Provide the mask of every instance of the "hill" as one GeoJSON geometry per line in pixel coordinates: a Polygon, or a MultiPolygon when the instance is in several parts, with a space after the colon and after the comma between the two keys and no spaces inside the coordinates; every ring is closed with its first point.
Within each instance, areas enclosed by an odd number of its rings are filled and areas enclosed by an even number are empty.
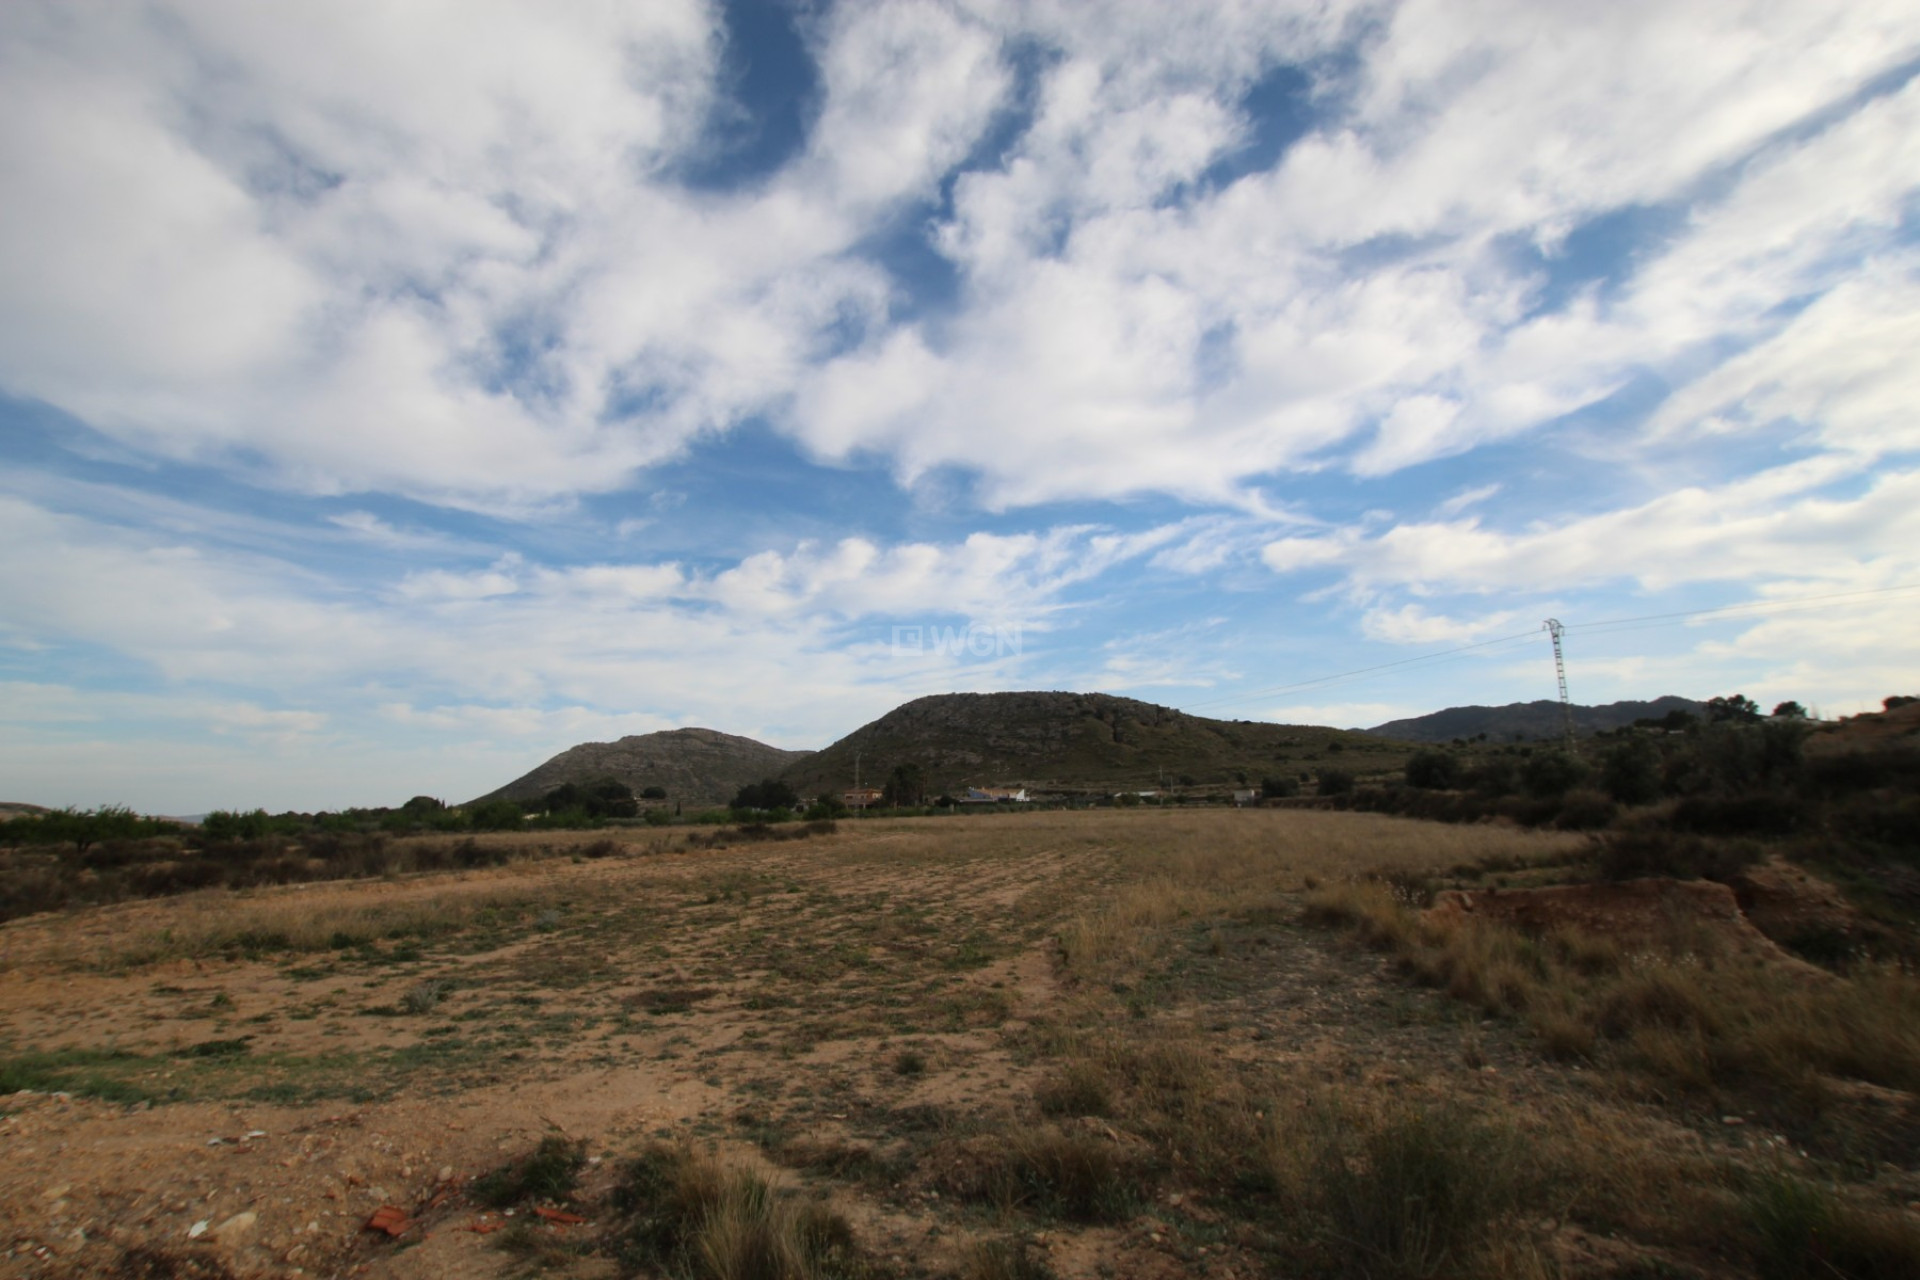
{"type": "MultiPolygon", "coordinates": [[[[1545,699],[1496,707],[1478,706],[1454,707],[1414,718],[1391,721],[1365,730],[1370,735],[1418,742],[1439,743],[1472,738],[1484,732],[1493,741],[1558,738],[1563,732],[1562,712],[1558,701],[1545,699]]],[[[1596,706],[1573,705],[1572,710],[1576,732],[1585,735],[1629,725],[1640,718],[1660,718],[1677,709],[1704,716],[1705,703],[1674,696],[1664,696],[1651,701],[1622,701],[1596,706]]]]}
{"type": "Polygon", "coordinates": [[[0,802],[0,822],[19,816],[38,816],[50,811],[44,807],[21,802],[0,802]]]}
{"type": "Polygon", "coordinates": [[[913,700],[787,768],[782,778],[804,797],[853,786],[856,774],[868,786],[882,786],[895,766],[913,761],[927,771],[931,794],[958,794],[967,786],[1022,786],[1041,791],[1084,791],[1257,784],[1264,776],[1334,763],[1358,773],[1398,767],[1408,752],[1362,732],[1256,722],[1215,720],[1124,697],[1066,692],[947,693],[913,700]]]}
{"type": "Polygon", "coordinates": [[[499,798],[518,800],[535,798],[566,782],[582,783],[610,776],[628,784],[637,794],[649,787],[663,787],[669,799],[691,807],[725,805],[742,786],[778,774],[810,753],[780,749],[752,739],[701,728],[689,728],[625,737],[616,741],[580,744],[557,755],[516,780],[469,803],[476,804],[499,798]]]}

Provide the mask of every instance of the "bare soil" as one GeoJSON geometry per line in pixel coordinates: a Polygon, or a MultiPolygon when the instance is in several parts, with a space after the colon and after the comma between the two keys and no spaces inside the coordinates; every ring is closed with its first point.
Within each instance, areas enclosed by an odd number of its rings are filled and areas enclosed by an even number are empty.
{"type": "MultiPolygon", "coordinates": [[[[589,1221],[540,1228],[571,1248],[568,1275],[622,1274],[602,1242],[619,1161],[655,1139],[711,1150],[832,1203],[879,1274],[954,1274],[970,1241],[1020,1234],[1060,1277],[1240,1276],[1267,1268],[1258,1234],[1169,1171],[1154,1177],[1133,1213],[1103,1225],[1051,1220],[955,1195],[955,1165],[974,1144],[1031,1124],[1061,1036],[1111,1040],[1226,1072],[1383,1091],[1442,1089],[1538,1116],[1609,1112],[1637,1130],[1712,1153],[1760,1149],[1774,1136],[1625,1099],[1589,1070],[1546,1061],[1520,1030],[1409,984],[1338,932],[1302,924],[1295,899],[1308,880],[1378,865],[1443,868],[1480,855],[1564,856],[1574,838],[1489,828],[1446,828],[1354,813],[1138,811],[855,823],[810,841],[693,851],[636,841],[618,856],[379,882],[226,893],[24,920],[0,929],[0,1053],[65,1085],[0,1099],[0,1276],[514,1276],[530,1265],[497,1247],[502,1218],[475,1203],[469,1183],[556,1133],[583,1142],[591,1161],[572,1203],[589,1221]],[[1147,900],[1169,860],[1219,891],[1222,910],[1168,913],[1132,941],[1144,950],[1097,979],[1064,959],[1062,933],[1131,893],[1147,900]],[[442,908],[451,924],[346,945],[249,947],[245,922],[403,906],[442,908]],[[406,1211],[398,1238],[366,1227],[383,1205],[406,1211]],[[184,936],[210,940],[197,953],[150,961],[184,936]]],[[[1561,1244],[1573,1272],[1609,1274],[1608,1249],[1567,1230],[1561,1244]]],[[[1060,1124],[1101,1132],[1121,1148],[1152,1138],[1087,1116],[1060,1124]]]]}

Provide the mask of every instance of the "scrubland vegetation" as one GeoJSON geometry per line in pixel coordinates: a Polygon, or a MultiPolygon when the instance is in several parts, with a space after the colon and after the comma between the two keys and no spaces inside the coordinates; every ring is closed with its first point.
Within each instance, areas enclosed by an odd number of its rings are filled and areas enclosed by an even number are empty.
{"type": "MultiPolygon", "coordinates": [[[[120,1108],[120,1143],[204,1104],[248,1107],[264,1129],[315,1123],[351,1103],[384,1135],[415,1113],[478,1125],[471,1144],[432,1119],[418,1124],[406,1169],[459,1165],[452,1184],[415,1186],[373,1146],[342,1148],[434,1234],[393,1242],[345,1221],[324,1246],[262,1228],[257,1251],[218,1254],[236,1275],[292,1255],[332,1272],[755,1277],[1289,1275],[1317,1277],[1906,1277],[1920,1272],[1920,980],[1899,868],[1913,865],[1901,724],[1848,747],[1741,720],[1605,739],[1587,767],[1602,780],[1615,753],[1651,760],[1659,795],[1616,799],[1607,822],[1431,821],[1352,808],[1541,801],[1473,791],[1482,760],[1412,766],[1398,790],[1358,779],[1350,809],[1154,807],[990,815],[978,819],[342,838],[383,857],[365,882],[219,881],[178,898],[18,920],[0,931],[9,983],[0,1014],[0,1086],[74,1091],[120,1108]],[[1801,816],[1758,828],[1724,816],[1761,793],[1801,816]],[[1815,913],[1760,909],[1795,884],[1815,913]],[[1673,890],[1614,886],[1648,872],[1677,878],[1673,890]],[[502,1229],[484,1237],[449,1230],[478,1214],[502,1229]],[[1506,908],[1563,902],[1558,917],[1506,908]]],[[[95,1161],[102,1204],[138,1204],[138,1175],[95,1161]]],[[[259,1194],[297,1204],[313,1187],[271,1166],[259,1194]]],[[[304,841],[275,855],[346,870],[304,841]]],[[[174,863],[218,862],[217,849],[180,849],[174,863]]],[[[163,1232],[137,1247],[184,1259],[163,1232]]]]}

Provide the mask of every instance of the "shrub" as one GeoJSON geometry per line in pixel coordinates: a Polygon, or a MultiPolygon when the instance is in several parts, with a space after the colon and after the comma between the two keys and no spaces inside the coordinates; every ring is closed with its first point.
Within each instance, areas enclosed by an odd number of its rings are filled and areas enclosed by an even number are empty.
{"type": "Polygon", "coordinates": [[[1569,792],[1562,801],[1555,825],[1562,830],[1582,831],[1599,829],[1608,825],[1616,816],[1616,807],[1613,800],[1599,791],[1583,788],[1569,792]]]}
{"type": "Polygon", "coordinates": [[[1048,1126],[1016,1132],[972,1149],[972,1159],[952,1175],[955,1190],[969,1198],[988,1201],[1005,1209],[1015,1209],[1082,1222],[1121,1221],[1130,1214],[1142,1187],[1141,1171],[1113,1144],[1083,1132],[1069,1132],[1048,1126]]]}
{"type": "Polygon", "coordinates": [[[737,792],[731,804],[732,809],[742,811],[771,810],[778,809],[792,810],[799,805],[799,798],[790,785],[776,779],[766,779],[761,782],[744,786],[737,792]]]}
{"type": "Polygon", "coordinates": [[[483,1204],[497,1208],[511,1207],[533,1200],[565,1201],[573,1194],[585,1157],[581,1143],[557,1134],[546,1136],[531,1155],[497,1168],[475,1179],[471,1188],[473,1196],[483,1204]]]}
{"type": "Polygon", "coordinates": [[[1559,798],[1585,780],[1589,771],[1586,765],[1576,757],[1560,751],[1540,751],[1528,757],[1520,772],[1522,784],[1529,795],[1539,798],[1559,798]]]}
{"type": "Polygon", "coordinates": [[[1854,1206],[1830,1188],[1777,1171],[1758,1179],[1742,1198],[1738,1212],[1744,1243],[1758,1274],[1766,1280],[1833,1280],[1888,1280],[1920,1274],[1920,1227],[1903,1214],[1854,1206]]]}
{"type": "Polygon", "coordinates": [[[1355,779],[1352,773],[1344,770],[1329,768],[1324,768],[1318,771],[1318,794],[1325,796],[1348,795],[1354,791],[1355,779]]]}
{"type": "Polygon", "coordinates": [[[496,799],[477,806],[468,813],[470,824],[475,830],[489,831],[514,830],[523,828],[526,814],[519,804],[507,799],[496,799]]]}
{"type": "Polygon", "coordinates": [[[1603,758],[1601,771],[1603,789],[1618,803],[1633,805],[1650,803],[1659,797],[1661,786],[1660,754],[1654,744],[1644,737],[1634,736],[1615,744],[1603,758]]]}
{"type": "Polygon", "coordinates": [[[1489,756],[1481,760],[1465,775],[1464,783],[1477,794],[1488,797],[1496,798],[1513,794],[1519,787],[1519,768],[1510,756],[1489,756]]]}
{"type": "Polygon", "coordinates": [[[1306,1155],[1307,1199],[1321,1221],[1333,1253],[1347,1274],[1370,1277],[1430,1277],[1449,1272],[1467,1272],[1473,1256],[1484,1247],[1493,1223],[1524,1208],[1526,1183],[1520,1169],[1520,1146],[1512,1134],[1452,1105],[1399,1104],[1373,1116],[1339,1113],[1324,1114],[1309,1137],[1313,1149],[1306,1155]]]}
{"type": "Polygon", "coordinates": [[[1041,1083],[1035,1092],[1036,1103],[1043,1114],[1064,1117],[1106,1116],[1112,1114],[1113,1103],[1111,1083],[1105,1071],[1093,1062],[1081,1058],[1069,1063],[1058,1073],[1041,1083]]]}
{"type": "Polygon", "coordinates": [[[818,1204],[782,1198],[761,1178],[751,1172],[730,1169],[683,1148],[655,1145],[628,1163],[613,1198],[616,1209],[629,1217],[620,1250],[629,1264],[675,1275],[699,1274],[721,1280],[824,1280],[862,1270],[847,1221],[818,1204]]]}
{"type": "Polygon", "coordinates": [[[1276,775],[1263,778],[1260,789],[1264,798],[1286,798],[1297,796],[1300,791],[1299,781],[1291,775],[1276,775]]]}
{"type": "Polygon", "coordinates": [[[1433,750],[1422,750],[1414,753],[1405,764],[1405,776],[1407,783],[1413,787],[1430,790],[1446,790],[1458,785],[1461,772],[1459,758],[1448,752],[1433,750]]]}
{"type": "Polygon", "coordinates": [[[997,1239],[973,1243],[963,1254],[960,1272],[961,1280],[1053,1280],[1054,1274],[1043,1256],[1027,1242],[1015,1239],[997,1239]]]}

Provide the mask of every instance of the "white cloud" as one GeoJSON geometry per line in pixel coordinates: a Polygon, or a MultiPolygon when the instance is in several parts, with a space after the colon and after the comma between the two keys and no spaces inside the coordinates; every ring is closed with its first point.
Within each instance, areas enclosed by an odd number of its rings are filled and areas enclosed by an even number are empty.
{"type": "Polygon", "coordinates": [[[1503,611],[1471,619],[1459,619],[1431,612],[1416,604],[1407,604],[1397,609],[1379,607],[1367,610],[1362,619],[1362,631],[1368,638],[1399,644],[1465,643],[1479,640],[1495,631],[1511,631],[1517,615],[1512,611],[1503,611]]]}
{"type": "Polygon", "coordinates": [[[1262,557],[1276,573],[1338,567],[1355,586],[1467,592],[1538,592],[1626,580],[1651,589],[1696,582],[1834,581],[1868,562],[1920,573],[1920,471],[1879,471],[1857,497],[1826,496],[1817,490],[1849,476],[1855,469],[1843,459],[1816,459],[1763,472],[1717,489],[1682,488],[1636,506],[1510,533],[1483,528],[1477,520],[1397,524],[1375,535],[1352,527],[1326,536],[1282,538],[1266,545],[1262,557]]]}
{"type": "MultiPolygon", "coordinates": [[[[1636,4],[1584,9],[1526,4],[1075,6],[897,1],[835,7],[810,28],[825,97],[801,155],[745,191],[695,194],[672,176],[716,102],[722,31],[712,6],[336,5],[296,13],[208,0],[72,17],[54,4],[13,4],[0,21],[0,181],[27,193],[0,212],[0,385],[50,401],[140,448],[242,468],[315,493],[381,489],[448,503],[532,509],[623,486],[637,469],[757,414],[828,459],[878,452],[908,480],[947,465],[978,471],[994,506],[1161,491],[1201,503],[1244,503],[1251,479],[1336,460],[1374,476],[1528,430],[1610,393],[1646,366],[1692,376],[1711,343],[1767,341],[1779,306],[1861,278],[1860,257],[1886,251],[1913,190],[1916,87],[1890,94],[1807,136],[1776,141],[1912,55],[1920,28],[1907,5],[1636,4]],[[1689,230],[1614,296],[1528,319],[1539,279],[1509,253],[1516,240],[1559,253],[1568,230],[1600,212],[1667,201],[1695,202],[1689,230]],[[896,323],[897,282],[860,248],[953,177],[953,212],[932,232],[963,278],[959,313],[933,325],[896,323]],[[1250,137],[1239,96],[1276,62],[1317,68],[1312,126],[1272,171],[1209,187],[1201,178],[1250,137]],[[995,167],[953,173],[1013,102],[1012,49],[1041,48],[1031,118],[995,167]]],[[[1844,344],[1856,318],[1881,351],[1899,342],[1913,282],[1899,272],[1870,299],[1847,295],[1809,313],[1844,344]]],[[[1882,432],[1889,386],[1852,404],[1849,440],[1882,432]]],[[[1831,393],[1776,409],[1845,412],[1831,393]]]]}

